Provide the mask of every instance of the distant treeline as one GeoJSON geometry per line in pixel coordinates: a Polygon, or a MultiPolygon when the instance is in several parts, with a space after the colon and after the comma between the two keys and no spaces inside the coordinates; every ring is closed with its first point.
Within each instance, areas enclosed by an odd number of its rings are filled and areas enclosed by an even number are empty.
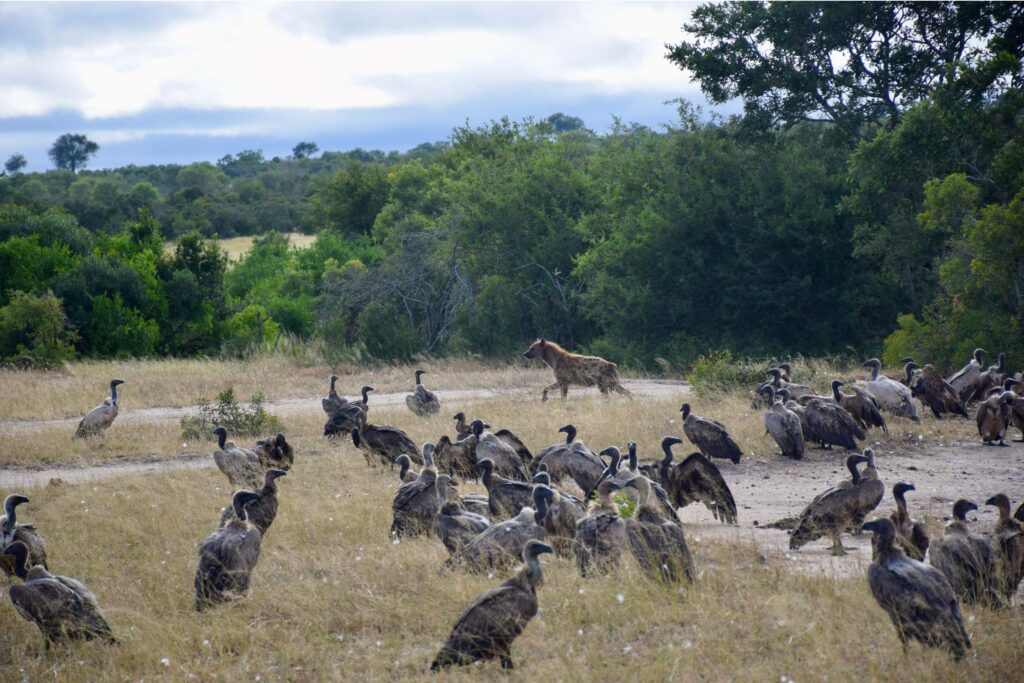
{"type": "MultiPolygon", "coordinates": [[[[945,368],[964,364],[975,346],[1018,353],[1024,345],[1024,116],[1019,41],[1010,48],[964,57],[895,108],[859,106],[819,121],[790,107],[765,114],[772,100],[752,92],[746,80],[721,97],[745,97],[746,115],[709,121],[683,101],[676,125],[660,131],[620,122],[598,135],[570,116],[460,128],[447,141],[400,154],[361,151],[269,160],[250,150],[209,165],[132,167],[100,172],[20,174],[0,179],[0,355],[7,359],[246,353],[304,340],[332,359],[361,354],[383,359],[466,352],[506,358],[539,335],[631,365],[653,367],[659,359],[686,369],[697,357],[726,349],[741,357],[883,352],[889,362],[908,354],[945,368]],[[240,263],[229,268],[213,235],[262,234],[240,263]],[[292,249],[280,232],[316,232],[317,240],[308,250],[292,249]],[[176,251],[164,253],[164,239],[177,239],[176,251]]],[[[670,57],[695,72],[718,73],[696,46],[670,57]]],[[[724,5],[725,17],[701,16],[706,24],[761,5],[724,5]]],[[[1009,30],[990,17],[986,31],[1009,30]]],[[[784,3],[775,12],[807,11],[784,3]]]]}

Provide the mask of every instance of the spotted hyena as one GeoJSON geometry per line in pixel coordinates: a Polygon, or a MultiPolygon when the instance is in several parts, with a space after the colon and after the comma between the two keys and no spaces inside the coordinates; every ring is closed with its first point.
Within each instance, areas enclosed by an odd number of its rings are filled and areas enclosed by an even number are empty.
{"type": "Polygon", "coordinates": [[[540,338],[523,354],[527,358],[540,358],[553,370],[556,381],[543,390],[542,401],[546,401],[548,392],[559,387],[563,401],[565,399],[570,385],[587,386],[597,386],[601,393],[607,397],[612,390],[630,397],[631,393],[620,385],[616,364],[598,357],[578,355],[565,350],[556,343],[540,338]]]}

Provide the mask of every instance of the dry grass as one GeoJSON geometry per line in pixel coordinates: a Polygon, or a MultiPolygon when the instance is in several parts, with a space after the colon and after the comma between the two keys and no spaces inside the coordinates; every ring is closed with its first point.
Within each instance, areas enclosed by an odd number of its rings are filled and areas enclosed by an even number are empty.
{"type": "MultiPolygon", "coordinates": [[[[502,578],[437,573],[446,553],[435,538],[393,543],[389,540],[390,503],[398,478],[382,470],[370,471],[349,444],[327,444],[318,436],[312,416],[288,424],[299,455],[295,469],[282,483],[281,512],[265,541],[250,599],[200,615],[191,610],[197,544],[213,527],[231,492],[216,469],[127,477],[26,491],[32,500],[22,517],[37,524],[49,541],[52,570],[82,579],[96,592],[121,643],[117,648],[84,643],[47,653],[35,628],[18,617],[9,604],[0,604],[0,680],[296,680],[420,680],[458,613],[478,594],[502,578]]],[[[667,588],[644,579],[631,562],[616,576],[583,581],[570,561],[544,558],[546,582],[540,591],[541,612],[512,649],[519,670],[509,680],[872,680],[894,677],[935,680],[1016,680],[1024,676],[1024,623],[1018,617],[971,609],[966,612],[976,649],[966,661],[957,664],[942,653],[915,645],[904,655],[886,615],[873,603],[864,578],[834,579],[794,575],[772,560],[762,561],[758,547],[690,538],[700,577],[692,588],[667,588]]],[[[581,437],[596,445],[640,437],[642,453],[651,455],[661,435],[672,428],[674,403],[588,399],[562,405],[503,400],[466,406],[467,412],[515,429],[531,446],[554,442],[556,428],[569,420],[579,425],[581,437]]],[[[449,431],[448,408],[443,415],[422,422],[396,409],[381,411],[380,419],[405,425],[417,441],[449,431]]],[[[441,676],[461,680],[500,675],[494,663],[441,676]]],[[[714,415],[709,403],[694,408],[714,415]]]]}
{"type": "MultiPolygon", "coordinates": [[[[237,262],[251,249],[255,238],[251,235],[218,240],[222,251],[226,252],[230,261],[237,262]]],[[[302,250],[312,245],[317,236],[293,232],[286,235],[291,246],[302,250]]],[[[165,248],[168,252],[173,252],[175,248],[175,243],[171,241],[166,243],[165,248]]]]}

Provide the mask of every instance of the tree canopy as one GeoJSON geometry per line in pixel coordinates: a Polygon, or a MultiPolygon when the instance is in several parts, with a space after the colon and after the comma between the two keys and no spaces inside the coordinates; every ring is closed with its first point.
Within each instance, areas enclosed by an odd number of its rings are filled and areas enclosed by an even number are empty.
{"type": "Polygon", "coordinates": [[[82,134],[63,134],[54,142],[49,151],[49,156],[57,168],[66,169],[74,173],[86,166],[88,161],[99,149],[99,145],[82,134]]]}

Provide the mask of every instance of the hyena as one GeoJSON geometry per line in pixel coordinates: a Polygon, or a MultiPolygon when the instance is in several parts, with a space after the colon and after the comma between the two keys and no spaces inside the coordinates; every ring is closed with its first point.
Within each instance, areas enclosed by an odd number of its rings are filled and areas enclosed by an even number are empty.
{"type": "Polygon", "coordinates": [[[597,386],[603,395],[608,396],[612,390],[631,397],[630,392],[620,385],[616,364],[598,357],[578,355],[565,350],[556,343],[540,338],[532,344],[523,355],[527,358],[540,358],[553,370],[556,382],[543,389],[542,401],[547,401],[548,391],[559,388],[564,401],[570,385],[587,386],[597,386]]]}

